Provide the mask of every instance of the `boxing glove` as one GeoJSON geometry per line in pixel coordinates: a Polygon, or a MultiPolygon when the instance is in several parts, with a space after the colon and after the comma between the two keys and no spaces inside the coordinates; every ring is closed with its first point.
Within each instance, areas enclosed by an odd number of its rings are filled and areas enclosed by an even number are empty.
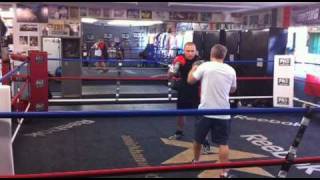
{"type": "Polygon", "coordinates": [[[178,56],[174,59],[173,64],[180,63],[178,64],[185,65],[186,64],[186,60],[185,60],[184,56],[180,55],[178,56]]]}
{"type": "Polygon", "coordinates": [[[182,56],[177,56],[174,60],[172,65],[169,66],[169,72],[173,74],[177,74],[181,65],[183,65],[181,66],[185,65],[186,61],[184,57],[182,56]]]}

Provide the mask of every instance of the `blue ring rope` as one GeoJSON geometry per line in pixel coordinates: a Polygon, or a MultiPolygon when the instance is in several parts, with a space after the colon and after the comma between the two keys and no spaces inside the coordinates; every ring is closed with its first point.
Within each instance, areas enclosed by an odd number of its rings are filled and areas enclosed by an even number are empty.
{"type": "MultiPolygon", "coordinates": [[[[52,61],[75,61],[80,62],[78,61],[85,62],[103,61],[116,62],[158,62],[160,61],[152,60],[148,60],[136,58],[125,58],[128,60],[119,60],[115,58],[104,59],[94,58],[50,58],[47,60],[52,61]]],[[[255,63],[272,62],[272,63],[275,61],[265,61],[247,60],[236,60],[234,61],[223,61],[226,63],[255,63]]]]}
{"type": "Polygon", "coordinates": [[[9,78],[23,67],[27,62],[23,62],[22,64],[17,67],[6,74],[2,77],[0,78],[0,82],[2,82],[9,79],[9,78]]]}
{"type": "MultiPolygon", "coordinates": [[[[249,108],[251,109],[245,108],[241,108],[237,109],[212,109],[200,110],[196,109],[184,110],[142,110],[136,111],[138,110],[117,111],[111,110],[113,111],[85,111],[77,112],[79,111],[51,112],[26,112],[28,113],[20,112],[10,112],[12,113],[4,112],[0,112],[0,118],[90,118],[117,117],[130,117],[153,116],[179,116],[183,115],[186,116],[209,115],[226,115],[249,114],[286,114],[284,113],[300,114],[307,113],[309,109],[305,108],[249,108]]],[[[320,113],[320,108],[312,108],[312,113],[320,113]]]]}

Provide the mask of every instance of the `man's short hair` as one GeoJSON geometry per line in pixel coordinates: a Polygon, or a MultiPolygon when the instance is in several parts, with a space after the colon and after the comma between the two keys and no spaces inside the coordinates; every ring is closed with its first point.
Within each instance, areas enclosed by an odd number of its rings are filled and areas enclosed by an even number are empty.
{"type": "Polygon", "coordinates": [[[224,46],[220,44],[218,44],[214,45],[211,49],[211,57],[213,58],[220,59],[224,59],[226,56],[227,52],[227,48],[224,46]]]}
{"type": "Polygon", "coordinates": [[[184,48],[186,48],[186,46],[195,46],[196,47],[195,43],[191,42],[187,42],[186,44],[185,42],[184,48]]]}

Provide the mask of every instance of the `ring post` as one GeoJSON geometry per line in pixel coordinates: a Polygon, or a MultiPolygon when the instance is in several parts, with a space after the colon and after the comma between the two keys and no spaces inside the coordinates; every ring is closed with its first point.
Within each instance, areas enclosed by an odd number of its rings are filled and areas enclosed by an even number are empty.
{"type": "MultiPolygon", "coordinates": [[[[0,120],[0,175],[14,175],[14,174],[13,154],[12,149],[11,138],[12,134],[11,129],[11,119],[9,118],[3,118],[1,119],[0,120]]],[[[0,95],[1,99],[0,104],[0,112],[11,112],[11,99],[10,86],[4,85],[0,85],[0,95]]]]}
{"type": "Polygon", "coordinates": [[[312,112],[312,108],[309,106],[307,106],[308,111],[305,113],[301,121],[301,126],[300,126],[298,131],[291,146],[290,147],[285,159],[288,162],[282,165],[277,177],[278,178],[286,178],[292,165],[293,165],[294,159],[295,159],[297,155],[297,151],[300,144],[308,126],[309,126],[310,122],[312,119],[314,113],[312,112]]]}
{"type": "Polygon", "coordinates": [[[29,51],[30,65],[29,63],[30,81],[31,91],[30,100],[31,106],[30,110],[33,111],[48,111],[48,73],[47,56],[47,52],[35,51],[29,51]]]}

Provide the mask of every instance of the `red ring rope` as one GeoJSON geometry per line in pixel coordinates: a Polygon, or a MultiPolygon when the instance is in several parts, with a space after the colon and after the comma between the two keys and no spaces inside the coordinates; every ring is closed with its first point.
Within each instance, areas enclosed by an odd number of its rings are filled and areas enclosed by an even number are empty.
{"type": "Polygon", "coordinates": [[[28,61],[29,60],[29,56],[18,54],[11,54],[11,56],[10,56],[12,60],[20,61],[25,62],[23,61],[28,61]]]}
{"type": "Polygon", "coordinates": [[[13,75],[12,78],[13,81],[25,81],[30,77],[27,75],[13,75]]]}
{"type": "MultiPolygon", "coordinates": [[[[112,169],[93,170],[85,171],[63,172],[50,173],[34,174],[25,174],[10,176],[0,176],[0,178],[47,178],[70,177],[86,177],[93,176],[122,175],[137,174],[148,173],[177,171],[196,170],[214,169],[233,168],[251,167],[268,166],[274,166],[283,164],[288,163],[285,159],[273,159],[271,160],[257,160],[236,162],[220,163],[205,163],[195,164],[179,165],[161,166],[139,167],[132,168],[112,169]]],[[[309,157],[299,158],[293,160],[293,164],[316,163],[320,163],[320,156],[313,157],[309,157]]]]}

